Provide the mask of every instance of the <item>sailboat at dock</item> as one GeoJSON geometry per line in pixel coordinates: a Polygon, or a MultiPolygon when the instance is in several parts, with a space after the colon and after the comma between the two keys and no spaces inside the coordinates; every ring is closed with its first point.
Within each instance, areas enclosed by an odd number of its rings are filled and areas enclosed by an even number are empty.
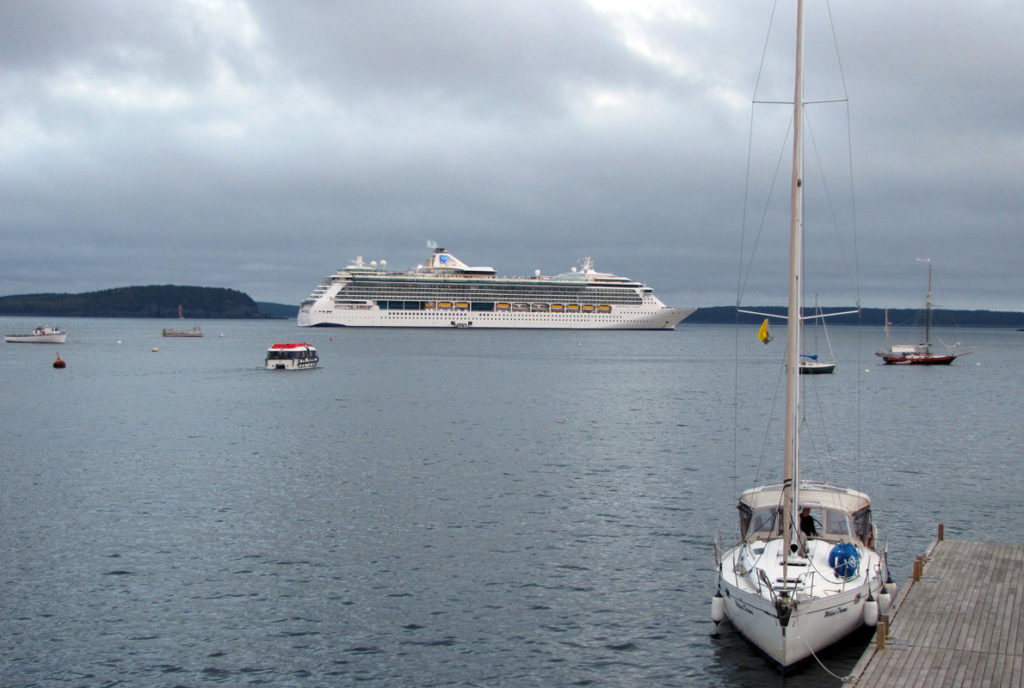
{"type": "Polygon", "coordinates": [[[796,62],[794,95],[792,172],[790,190],[790,237],[785,365],[786,389],[782,482],[747,489],[739,496],[739,540],[728,547],[716,542],[717,591],[712,601],[712,619],[717,623],[728,618],[735,629],[780,666],[789,667],[842,640],[864,625],[875,626],[880,611],[886,611],[894,591],[872,516],[870,497],[863,492],[822,482],[804,481],[800,470],[802,413],[800,365],[804,320],[815,316],[804,316],[802,308],[803,269],[803,133],[804,125],[803,66],[803,0],[796,0],[796,62]]]}
{"type": "Polygon", "coordinates": [[[959,355],[952,353],[939,353],[932,351],[931,339],[932,283],[932,264],[930,259],[920,259],[928,264],[928,288],[925,303],[925,326],[923,343],[907,345],[894,345],[890,343],[891,336],[889,319],[887,309],[885,315],[886,348],[875,353],[888,365],[950,365],[959,355]]]}

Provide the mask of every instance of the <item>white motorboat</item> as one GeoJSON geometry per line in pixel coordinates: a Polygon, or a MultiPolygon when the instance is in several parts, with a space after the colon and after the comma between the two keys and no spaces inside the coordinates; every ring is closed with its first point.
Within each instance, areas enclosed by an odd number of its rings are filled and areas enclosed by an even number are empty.
{"type": "Polygon", "coordinates": [[[11,343],[64,343],[68,334],[56,326],[41,326],[36,328],[29,334],[14,334],[5,336],[5,341],[11,343]]]}

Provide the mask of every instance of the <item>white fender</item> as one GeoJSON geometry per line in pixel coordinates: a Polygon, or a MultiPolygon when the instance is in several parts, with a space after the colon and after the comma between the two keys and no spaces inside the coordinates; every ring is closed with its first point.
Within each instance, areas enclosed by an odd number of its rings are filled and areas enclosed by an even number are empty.
{"type": "Polygon", "coordinates": [[[869,627],[874,627],[877,625],[879,617],[879,604],[873,597],[869,596],[864,605],[863,612],[864,623],[869,627]]]}
{"type": "Polygon", "coordinates": [[[883,585],[878,597],[878,603],[879,613],[887,613],[892,604],[892,597],[889,593],[887,588],[883,585]]]}
{"type": "Polygon", "coordinates": [[[724,612],[725,609],[724,598],[720,593],[716,593],[713,598],[712,603],[711,619],[717,624],[723,620],[725,615],[724,612]]]}

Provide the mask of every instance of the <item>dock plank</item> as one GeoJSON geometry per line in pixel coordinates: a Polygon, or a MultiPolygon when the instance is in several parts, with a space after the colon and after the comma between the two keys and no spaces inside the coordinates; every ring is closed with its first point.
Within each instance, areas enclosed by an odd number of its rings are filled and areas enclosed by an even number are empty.
{"type": "Polygon", "coordinates": [[[1024,630],[1021,626],[1024,602],[1024,545],[939,540],[927,550],[922,580],[908,582],[890,611],[890,632],[886,648],[878,651],[873,642],[845,683],[844,688],[903,688],[908,686],[1020,688],[1024,683],[1024,630]]]}

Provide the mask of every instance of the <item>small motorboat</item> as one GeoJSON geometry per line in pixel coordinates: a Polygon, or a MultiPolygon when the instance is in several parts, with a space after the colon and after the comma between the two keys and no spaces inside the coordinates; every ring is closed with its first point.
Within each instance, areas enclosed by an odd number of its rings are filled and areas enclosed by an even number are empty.
{"type": "Polygon", "coordinates": [[[271,345],[267,352],[265,362],[266,369],[275,370],[290,370],[311,369],[316,367],[319,361],[315,347],[306,343],[278,343],[271,345]]]}
{"type": "Polygon", "coordinates": [[[29,334],[14,334],[5,336],[5,341],[11,343],[64,343],[68,334],[55,326],[38,326],[29,334]]]}

